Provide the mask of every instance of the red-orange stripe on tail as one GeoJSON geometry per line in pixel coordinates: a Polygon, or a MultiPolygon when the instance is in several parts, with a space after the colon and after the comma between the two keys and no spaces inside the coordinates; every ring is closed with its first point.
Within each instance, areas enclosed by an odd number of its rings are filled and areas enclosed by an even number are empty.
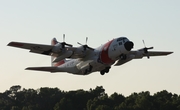
{"type": "Polygon", "coordinates": [[[56,63],[54,63],[54,67],[55,65],[56,67],[61,65],[65,63],[65,62],[66,61],[62,60],[56,63]]]}

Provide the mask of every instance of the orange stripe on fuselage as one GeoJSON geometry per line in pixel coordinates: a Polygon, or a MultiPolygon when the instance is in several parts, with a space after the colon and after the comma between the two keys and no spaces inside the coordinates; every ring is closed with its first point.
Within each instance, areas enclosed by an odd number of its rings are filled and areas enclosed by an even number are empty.
{"type": "Polygon", "coordinates": [[[108,54],[109,49],[110,45],[113,41],[112,39],[111,41],[107,42],[102,48],[102,50],[100,54],[100,58],[101,62],[107,64],[111,64],[115,62],[115,61],[110,58],[108,54]]]}

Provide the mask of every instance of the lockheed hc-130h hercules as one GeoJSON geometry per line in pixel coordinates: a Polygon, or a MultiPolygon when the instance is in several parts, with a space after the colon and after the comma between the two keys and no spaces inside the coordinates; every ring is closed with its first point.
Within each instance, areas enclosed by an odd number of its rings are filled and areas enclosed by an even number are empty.
{"type": "Polygon", "coordinates": [[[51,73],[58,72],[64,72],[71,73],[77,75],[87,75],[91,73],[99,71],[101,75],[108,73],[112,65],[117,66],[119,66],[134,59],[140,59],[144,57],[150,58],[150,56],[159,56],[168,55],[174,52],[156,51],[148,51],[149,49],[153,49],[153,47],[146,48],[148,47],[145,46],[144,48],[137,50],[132,50],[134,43],[127,38],[125,37],[119,37],[107,42],[99,47],[95,48],[93,48],[87,45],[87,38],[86,39],[86,43],[85,45],[81,45],[78,41],[79,47],[74,47],[70,44],[69,44],[65,42],[64,43],[65,35],[63,35],[63,42],[58,42],[55,37],[51,40],[51,45],[38,44],[29,43],[17,42],[10,42],[7,46],[11,46],[30,50],[30,52],[51,56],[52,61],[51,62],[52,65],[47,67],[29,67],[25,69],[27,70],[46,71],[51,73]]]}

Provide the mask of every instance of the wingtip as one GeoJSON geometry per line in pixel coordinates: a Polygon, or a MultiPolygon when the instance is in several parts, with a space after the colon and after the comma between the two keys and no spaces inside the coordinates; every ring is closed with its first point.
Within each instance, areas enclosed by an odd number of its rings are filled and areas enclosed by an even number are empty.
{"type": "Polygon", "coordinates": [[[11,46],[12,41],[11,43],[10,41],[7,45],[7,46],[11,46]]]}
{"type": "Polygon", "coordinates": [[[20,47],[21,47],[25,44],[18,42],[11,42],[7,44],[7,46],[20,47]]]}
{"type": "Polygon", "coordinates": [[[30,69],[32,68],[29,67],[25,68],[25,70],[32,70],[30,69]]]}
{"type": "Polygon", "coordinates": [[[169,52],[169,54],[175,53],[173,52],[169,52]]]}

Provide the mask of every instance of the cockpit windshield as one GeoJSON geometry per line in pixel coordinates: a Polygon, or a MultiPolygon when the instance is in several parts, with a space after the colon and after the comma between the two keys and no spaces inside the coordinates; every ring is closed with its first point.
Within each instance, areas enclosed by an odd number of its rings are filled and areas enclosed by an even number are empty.
{"type": "Polygon", "coordinates": [[[117,39],[117,42],[123,41],[124,42],[128,39],[125,37],[121,37],[117,39]]]}

